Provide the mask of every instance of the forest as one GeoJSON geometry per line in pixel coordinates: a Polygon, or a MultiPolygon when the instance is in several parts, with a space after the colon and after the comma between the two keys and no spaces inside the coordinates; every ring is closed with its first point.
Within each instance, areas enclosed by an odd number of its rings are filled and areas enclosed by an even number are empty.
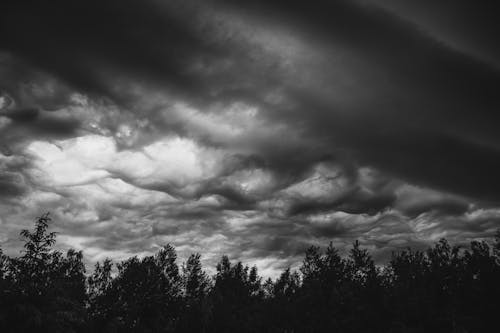
{"type": "Polygon", "coordinates": [[[256,267],[250,267],[240,262],[231,262],[227,256],[222,256],[212,277],[203,270],[199,254],[193,254],[179,265],[174,247],[167,244],[154,255],[141,258],[133,257],[116,264],[108,259],[98,263],[90,271],[85,268],[82,251],[70,250],[65,253],[54,249],[57,234],[50,231],[51,217],[46,213],[37,219],[33,230],[22,230],[24,249],[17,257],[10,257],[0,252],[0,332],[284,332],[493,332],[499,325],[497,316],[500,312],[500,231],[490,241],[473,241],[467,246],[453,246],[443,238],[423,252],[409,249],[394,253],[386,265],[376,265],[369,252],[356,240],[345,257],[331,244],[325,249],[312,246],[306,250],[300,268],[296,271],[286,268],[276,280],[261,278],[256,267]]]}

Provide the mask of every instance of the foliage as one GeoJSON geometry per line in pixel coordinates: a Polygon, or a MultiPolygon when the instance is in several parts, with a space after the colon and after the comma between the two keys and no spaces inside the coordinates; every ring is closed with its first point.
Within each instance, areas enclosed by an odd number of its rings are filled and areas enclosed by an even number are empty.
{"type": "Polygon", "coordinates": [[[415,251],[409,248],[394,254],[386,266],[377,266],[368,251],[356,240],[347,256],[343,258],[331,242],[324,252],[314,246],[307,249],[299,270],[287,268],[274,280],[269,278],[263,282],[256,267],[249,267],[240,262],[233,263],[224,255],[216,266],[216,273],[212,278],[203,270],[200,254],[192,254],[179,268],[175,248],[167,244],[154,255],[141,258],[133,257],[115,264],[109,259],[97,263],[91,274],[86,275],[82,253],[71,249],[65,254],[53,249],[57,233],[48,232],[51,221],[50,215],[46,214],[36,220],[34,231],[23,230],[24,249],[19,257],[12,258],[0,252],[0,332],[7,332],[486,332],[495,327],[500,297],[500,230],[491,243],[474,241],[467,247],[451,246],[444,238],[425,251],[415,251]]]}
{"type": "Polygon", "coordinates": [[[65,256],[60,251],[53,251],[52,247],[55,243],[56,233],[47,231],[51,218],[46,214],[37,219],[34,231],[22,230],[21,235],[25,241],[23,254],[17,258],[2,257],[2,271],[0,311],[0,332],[76,332],[83,331],[86,323],[86,310],[85,306],[86,294],[86,279],[82,253],[70,249],[65,256]]]}

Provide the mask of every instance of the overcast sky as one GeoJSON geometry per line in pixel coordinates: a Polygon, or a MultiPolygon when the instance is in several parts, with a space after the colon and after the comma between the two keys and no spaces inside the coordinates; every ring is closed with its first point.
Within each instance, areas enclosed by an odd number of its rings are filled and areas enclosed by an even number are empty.
{"type": "Polygon", "coordinates": [[[119,260],[130,256],[150,254],[166,243],[175,245],[182,259],[192,252],[201,252],[205,264],[212,267],[222,254],[258,266],[263,275],[275,275],[278,270],[297,264],[308,244],[326,246],[330,241],[343,250],[356,238],[382,262],[394,251],[408,246],[422,248],[444,236],[456,244],[491,236],[500,225],[500,48],[496,31],[500,30],[495,1],[325,0],[296,2],[288,0],[219,1],[113,0],[66,1],[4,0],[0,12],[0,247],[10,255],[20,250],[19,230],[31,226],[35,217],[50,210],[58,236],[58,247],[82,249],[89,264],[107,257],[119,260]]]}

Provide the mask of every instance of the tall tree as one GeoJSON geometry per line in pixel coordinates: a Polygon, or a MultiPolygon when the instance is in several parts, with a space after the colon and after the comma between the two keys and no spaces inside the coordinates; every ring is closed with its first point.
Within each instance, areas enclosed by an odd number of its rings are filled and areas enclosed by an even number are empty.
{"type": "Polygon", "coordinates": [[[180,324],[178,328],[179,332],[203,332],[207,325],[208,317],[208,306],[207,297],[211,284],[210,278],[208,276],[203,270],[200,259],[202,257],[198,254],[191,254],[182,267],[182,277],[184,292],[184,307],[182,312],[180,324]]]}
{"type": "Polygon", "coordinates": [[[210,286],[210,280],[207,274],[203,270],[200,259],[201,257],[199,253],[195,254],[191,254],[183,266],[183,277],[184,291],[185,297],[189,300],[199,300],[206,296],[210,286]]]}
{"type": "Polygon", "coordinates": [[[47,212],[35,221],[35,227],[33,231],[25,229],[20,232],[25,241],[23,254],[18,258],[10,258],[9,263],[9,278],[11,282],[12,307],[7,311],[10,321],[9,325],[13,331],[64,332],[81,331],[85,329],[86,310],[85,269],[82,259],[82,253],[70,249],[65,256],[60,252],[52,249],[56,241],[56,232],[48,232],[49,224],[52,220],[47,212]]]}

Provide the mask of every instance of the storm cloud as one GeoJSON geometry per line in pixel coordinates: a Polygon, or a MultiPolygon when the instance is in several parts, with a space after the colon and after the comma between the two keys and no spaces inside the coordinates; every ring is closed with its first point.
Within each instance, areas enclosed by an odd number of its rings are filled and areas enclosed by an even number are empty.
{"type": "Polygon", "coordinates": [[[182,256],[200,250],[211,264],[225,252],[233,258],[255,262],[267,275],[295,263],[301,252],[310,244],[325,245],[331,240],[341,249],[358,237],[382,260],[394,249],[412,245],[419,247],[446,235],[458,243],[491,235],[499,226],[500,206],[500,158],[499,109],[500,69],[494,31],[499,28],[491,1],[419,2],[383,0],[253,1],[214,0],[210,1],[51,1],[7,0],[0,11],[0,179],[1,242],[6,252],[16,250],[17,232],[43,211],[49,210],[55,215],[61,245],[84,249],[89,261],[150,253],[166,242],[176,245],[182,256]]]}

